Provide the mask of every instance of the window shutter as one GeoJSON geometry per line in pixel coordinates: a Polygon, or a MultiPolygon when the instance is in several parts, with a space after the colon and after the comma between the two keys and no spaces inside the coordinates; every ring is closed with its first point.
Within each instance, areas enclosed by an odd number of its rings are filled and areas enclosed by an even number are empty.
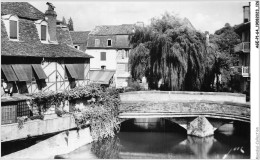
{"type": "Polygon", "coordinates": [[[84,78],[84,64],[83,63],[79,63],[77,64],[73,64],[75,72],[76,71],[78,76],[78,80],[79,79],[83,80],[84,78]]]}
{"type": "Polygon", "coordinates": [[[101,61],[106,61],[106,52],[101,52],[101,61]]]}
{"type": "Polygon", "coordinates": [[[128,72],[128,64],[125,64],[125,71],[128,72]]]}
{"type": "Polygon", "coordinates": [[[22,64],[23,68],[25,71],[29,80],[30,83],[32,80],[33,75],[32,68],[30,64],[23,64],[23,66],[22,64]]]}
{"type": "Polygon", "coordinates": [[[15,64],[17,65],[12,65],[12,67],[19,81],[30,81],[28,77],[27,76],[26,70],[25,72],[23,65],[21,65],[15,64]]]}
{"type": "Polygon", "coordinates": [[[2,63],[1,68],[8,82],[9,81],[17,81],[18,80],[17,76],[16,76],[14,71],[11,66],[12,65],[3,65],[2,63]]]}
{"type": "Polygon", "coordinates": [[[47,79],[48,78],[42,68],[40,64],[32,64],[32,66],[39,80],[40,79],[47,79]]]}
{"type": "Polygon", "coordinates": [[[17,39],[17,21],[10,20],[10,38],[13,39],[17,39]]]}
{"type": "Polygon", "coordinates": [[[65,64],[66,67],[69,74],[66,74],[70,76],[70,78],[78,79],[78,77],[77,73],[74,68],[73,64],[65,64]]]}
{"type": "Polygon", "coordinates": [[[47,32],[47,27],[45,25],[41,25],[41,40],[46,41],[46,32],[47,34],[46,30],[47,32]]]}

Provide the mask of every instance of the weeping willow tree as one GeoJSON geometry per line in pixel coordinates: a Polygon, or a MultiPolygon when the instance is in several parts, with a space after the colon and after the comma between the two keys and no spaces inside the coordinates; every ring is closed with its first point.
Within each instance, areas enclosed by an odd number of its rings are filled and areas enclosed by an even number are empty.
{"type": "Polygon", "coordinates": [[[133,48],[130,54],[129,61],[131,69],[131,75],[134,80],[140,79],[144,76],[147,77],[148,87],[152,89],[173,90],[189,90],[193,91],[198,90],[208,90],[214,80],[214,74],[213,74],[216,48],[213,46],[207,46],[206,41],[206,36],[203,34],[195,30],[190,23],[185,20],[178,18],[178,16],[166,13],[160,18],[153,18],[149,26],[141,28],[137,28],[135,34],[130,38],[130,42],[133,48]],[[161,82],[160,86],[157,85],[161,82]]]}

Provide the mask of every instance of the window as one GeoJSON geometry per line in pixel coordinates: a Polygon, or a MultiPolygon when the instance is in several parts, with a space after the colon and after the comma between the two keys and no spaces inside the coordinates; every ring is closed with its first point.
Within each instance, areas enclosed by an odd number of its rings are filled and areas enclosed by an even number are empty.
{"type": "Polygon", "coordinates": [[[106,61],[106,52],[101,52],[101,61],[106,61]]]}
{"type": "Polygon", "coordinates": [[[113,40],[109,39],[107,41],[107,46],[112,46],[112,41],[113,40]]]}
{"type": "Polygon", "coordinates": [[[101,69],[105,70],[106,68],[107,67],[103,65],[102,67],[101,65],[101,69]]]}
{"type": "Polygon", "coordinates": [[[46,37],[47,33],[47,26],[45,25],[41,25],[41,41],[46,41],[47,39],[47,35],[46,37]]]}
{"type": "Polygon", "coordinates": [[[35,20],[36,30],[37,28],[39,38],[42,43],[48,43],[49,38],[48,31],[48,26],[47,28],[48,24],[47,21],[41,19],[36,21],[35,20]]]}
{"type": "Polygon", "coordinates": [[[17,24],[17,21],[11,20],[10,21],[10,39],[18,39],[18,31],[17,26],[18,28],[17,24]]]}
{"type": "Polygon", "coordinates": [[[15,41],[19,40],[19,18],[15,15],[7,14],[9,15],[5,15],[1,16],[1,20],[2,20],[5,26],[7,34],[8,34],[9,40],[13,40],[15,41]]]}
{"type": "Polygon", "coordinates": [[[99,47],[100,44],[100,40],[99,39],[95,39],[95,47],[99,47]]]}

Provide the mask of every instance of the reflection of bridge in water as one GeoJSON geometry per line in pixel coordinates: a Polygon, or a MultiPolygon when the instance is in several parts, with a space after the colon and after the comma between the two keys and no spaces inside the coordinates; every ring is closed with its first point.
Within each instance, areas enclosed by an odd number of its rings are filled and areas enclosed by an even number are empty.
{"type": "Polygon", "coordinates": [[[122,122],[126,120],[136,118],[162,118],[167,119],[173,122],[178,124],[182,127],[186,129],[188,134],[203,137],[214,134],[214,130],[215,130],[224,124],[232,122],[232,121],[244,123],[250,123],[250,105],[246,103],[246,99],[245,95],[241,94],[232,93],[206,92],[192,92],[172,91],[168,92],[164,91],[141,91],[137,92],[129,92],[120,94],[120,96],[122,103],[120,107],[120,112],[119,117],[122,122]]]}

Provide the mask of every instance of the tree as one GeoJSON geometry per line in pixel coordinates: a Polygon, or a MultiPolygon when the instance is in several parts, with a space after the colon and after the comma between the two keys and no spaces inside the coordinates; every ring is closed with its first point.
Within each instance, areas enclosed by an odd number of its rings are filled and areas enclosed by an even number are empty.
{"type": "Polygon", "coordinates": [[[149,26],[142,28],[137,28],[134,34],[130,39],[130,42],[133,48],[130,54],[129,60],[132,76],[134,80],[141,79],[144,74],[147,78],[148,85],[151,89],[174,90],[209,90],[214,79],[214,73],[212,76],[212,71],[214,66],[216,47],[212,46],[207,47],[205,35],[189,27],[186,19],[185,22],[176,15],[172,15],[166,12],[161,18],[153,18],[149,26]],[[158,86],[159,81],[161,81],[163,85],[158,86]]]}
{"type": "Polygon", "coordinates": [[[62,20],[62,24],[64,25],[68,25],[67,24],[65,17],[63,16],[62,20]]]}
{"type": "MultiPolygon", "coordinates": [[[[222,74],[222,82],[224,85],[222,89],[228,90],[226,89],[228,88],[232,88],[231,81],[232,80],[231,76],[231,72],[230,68],[238,61],[238,57],[237,56],[234,52],[234,46],[241,42],[238,34],[236,34],[233,27],[231,27],[229,23],[226,23],[224,27],[216,31],[215,31],[214,35],[211,35],[211,43],[214,43],[218,48],[218,53],[216,57],[216,63],[215,68],[217,76],[218,75],[222,74]]],[[[221,89],[218,85],[219,83],[217,80],[217,91],[221,89]]]]}
{"type": "Polygon", "coordinates": [[[69,31],[74,31],[73,21],[71,17],[70,17],[68,21],[68,25],[69,31]]]}

